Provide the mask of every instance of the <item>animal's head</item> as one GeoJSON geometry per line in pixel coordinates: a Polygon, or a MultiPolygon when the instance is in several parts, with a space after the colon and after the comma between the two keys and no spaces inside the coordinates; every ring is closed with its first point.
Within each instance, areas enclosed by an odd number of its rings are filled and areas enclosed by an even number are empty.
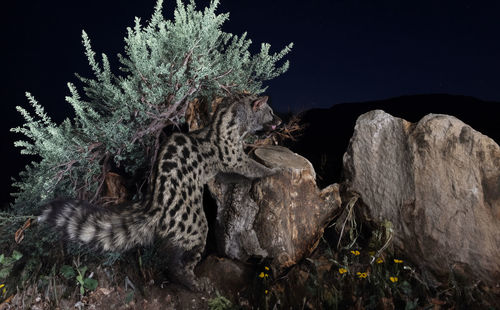
{"type": "Polygon", "coordinates": [[[236,106],[236,114],[239,119],[240,123],[246,132],[254,133],[258,131],[270,131],[276,129],[277,126],[281,124],[281,119],[274,114],[272,109],[268,104],[268,97],[266,96],[259,97],[254,95],[248,95],[241,99],[240,99],[236,106]]]}

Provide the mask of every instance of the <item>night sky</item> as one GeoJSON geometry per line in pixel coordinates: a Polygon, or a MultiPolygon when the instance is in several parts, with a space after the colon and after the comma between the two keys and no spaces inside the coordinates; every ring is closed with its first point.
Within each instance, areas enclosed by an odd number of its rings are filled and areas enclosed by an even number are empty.
{"type": "MultiPolygon", "coordinates": [[[[276,109],[282,111],[300,111],[315,107],[329,107],[337,103],[366,101],[415,94],[446,93],[473,96],[483,100],[500,101],[500,1],[488,1],[456,0],[452,1],[350,0],[335,1],[331,0],[288,1],[280,0],[222,0],[218,12],[230,12],[230,19],[222,30],[237,34],[247,31],[254,43],[253,48],[258,51],[261,42],[269,42],[275,52],[291,42],[296,45],[287,57],[290,61],[290,71],[270,82],[268,92],[276,109]]],[[[71,114],[71,107],[63,100],[68,93],[66,82],[78,82],[73,73],[77,72],[84,76],[91,76],[81,41],[82,28],[88,33],[97,54],[104,52],[113,60],[116,54],[123,51],[125,28],[133,25],[134,15],[149,20],[156,0],[124,1],[110,0],[58,1],[10,1],[4,5],[1,31],[2,45],[1,52],[3,80],[1,84],[2,116],[1,128],[2,150],[9,164],[2,176],[3,187],[20,171],[19,150],[13,149],[12,142],[22,137],[9,133],[8,129],[22,124],[23,120],[13,108],[17,105],[28,106],[23,92],[30,91],[46,109],[49,115],[58,122],[71,114]]],[[[165,0],[164,13],[170,18],[176,1],[165,0]]],[[[7,194],[2,191],[2,202],[6,201],[7,194]]],[[[199,7],[209,2],[197,0],[199,7]]]]}

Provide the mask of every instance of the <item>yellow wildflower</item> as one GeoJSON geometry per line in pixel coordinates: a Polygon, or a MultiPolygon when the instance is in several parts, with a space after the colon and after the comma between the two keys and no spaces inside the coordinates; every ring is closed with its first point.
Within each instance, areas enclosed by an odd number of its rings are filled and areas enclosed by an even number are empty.
{"type": "Polygon", "coordinates": [[[358,277],[361,279],[362,278],[366,278],[367,277],[367,273],[366,272],[360,273],[362,272],[357,272],[358,277]]]}
{"type": "Polygon", "coordinates": [[[338,272],[341,274],[343,274],[347,272],[347,269],[343,268],[339,268],[338,272]]]}
{"type": "Polygon", "coordinates": [[[403,263],[403,260],[398,259],[394,259],[394,262],[400,264],[398,263],[403,263]]]}
{"type": "Polygon", "coordinates": [[[268,290],[265,290],[265,294],[267,295],[268,294],[268,290]]]}
{"type": "Polygon", "coordinates": [[[0,288],[3,288],[5,285],[6,284],[0,284],[0,288]]]}
{"type": "Polygon", "coordinates": [[[264,272],[261,272],[259,275],[260,278],[264,278],[265,276],[264,272]]]}
{"type": "Polygon", "coordinates": [[[270,276],[266,273],[264,274],[266,278],[270,276]]]}
{"type": "Polygon", "coordinates": [[[269,271],[269,267],[266,266],[264,267],[266,271],[269,271]]]}
{"type": "Polygon", "coordinates": [[[376,259],[376,263],[379,264],[383,263],[383,259],[379,257],[379,258],[376,259]]]}
{"type": "Polygon", "coordinates": [[[389,278],[391,282],[396,283],[394,282],[398,282],[398,277],[391,277],[389,278]]]}
{"type": "Polygon", "coordinates": [[[356,256],[360,255],[360,252],[357,250],[352,250],[351,253],[356,256]]]}

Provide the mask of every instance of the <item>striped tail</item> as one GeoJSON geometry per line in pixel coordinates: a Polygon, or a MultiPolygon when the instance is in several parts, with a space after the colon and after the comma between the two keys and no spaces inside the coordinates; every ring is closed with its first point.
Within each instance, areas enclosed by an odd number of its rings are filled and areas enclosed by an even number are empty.
{"type": "Polygon", "coordinates": [[[125,251],[138,245],[148,244],[152,242],[155,232],[155,226],[152,219],[147,217],[138,204],[125,206],[115,206],[107,208],[99,207],[90,204],[84,201],[72,200],[56,200],[47,204],[41,215],[38,218],[38,222],[44,222],[52,226],[56,230],[61,231],[68,240],[79,242],[106,251],[125,251]]]}

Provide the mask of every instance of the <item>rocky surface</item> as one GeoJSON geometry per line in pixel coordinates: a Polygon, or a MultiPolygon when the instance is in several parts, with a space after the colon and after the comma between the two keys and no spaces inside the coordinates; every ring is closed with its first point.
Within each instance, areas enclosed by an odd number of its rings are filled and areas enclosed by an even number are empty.
{"type": "Polygon", "coordinates": [[[387,219],[392,222],[394,229],[394,245],[425,270],[431,271],[437,278],[446,281],[450,271],[467,279],[479,279],[494,286],[500,282],[500,148],[493,140],[478,132],[455,117],[430,113],[415,124],[394,117],[380,110],[365,113],[357,120],[354,133],[343,161],[348,190],[359,194],[364,205],[360,210],[365,220],[380,223],[387,219]]]}
{"type": "Polygon", "coordinates": [[[199,264],[195,270],[198,277],[202,279],[205,278],[209,279],[208,285],[209,289],[213,290],[230,299],[234,302],[237,302],[241,298],[240,294],[251,286],[255,271],[253,270],[253,266],[229,259],[210,255],[199,264]]]}

